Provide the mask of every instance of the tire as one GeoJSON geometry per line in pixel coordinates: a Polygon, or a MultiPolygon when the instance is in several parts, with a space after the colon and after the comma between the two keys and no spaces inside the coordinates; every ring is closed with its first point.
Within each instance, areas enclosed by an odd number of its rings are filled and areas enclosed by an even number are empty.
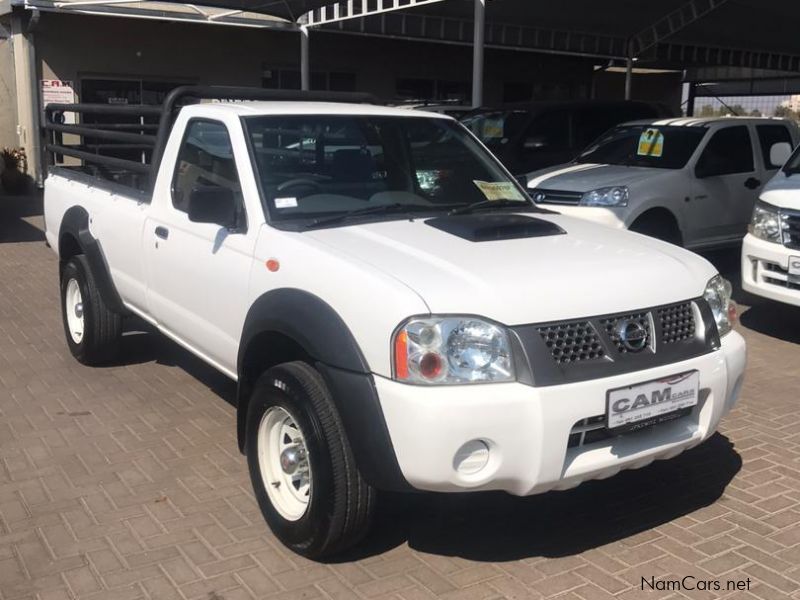
{"type": "Polygon", "coordinates": [[[78,255],[69,259],[62,269],[61,282],[61,297],[62,317],[67,344],[72,355],[80,362],[87,365],[95,365],[107,363],[115,358],[119,351],[122,332],[122,316],[108,309],[99,292],[85,256],[78,255]]]}
{"type": "Polygon", "coordinates": [[[641,217],[634,222],[630,227],[631,231],[652,237],[675,245],[682,246],[682,235],[677,225],[671,216],[666,215],[662,219],[660,215],[654,214],[649,214],[641,217]]]}
{"type": "Polygon", "coordinates": [[[260,509],[272,531],[281,542],[296,553],[312,559],[319,559],[339,553],[358,543],[368,531],[374,510],[375,492],[361,477],[340,420],[324,380],[316,369],[303,362],[290,362],[269,369],[256,382],[248,407],[245,446],[251,480],[260,509]],[[284,466],[294,471],[287,476],[284,466]]]}

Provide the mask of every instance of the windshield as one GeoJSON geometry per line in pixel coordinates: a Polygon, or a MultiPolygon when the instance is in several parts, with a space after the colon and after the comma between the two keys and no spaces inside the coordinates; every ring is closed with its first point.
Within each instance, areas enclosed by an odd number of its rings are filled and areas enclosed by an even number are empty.
{"type": "Polygon", "coordinates": [[[675,169],[684,168],[708,129],[699,127],[661,126],[646,125],[620,125],[605,133],[582,152],[575,162],[613,165],[636,166],[652,168],[675,169]]]}
{"type": "Polygon", "coordinates": [[[463,124],[488,147],[494,147],[506,144],[518,136],[530,119],[530,112],[526,110],[510,110],[506,111],[495,111],[478,113],[462,119],[463,124]]]}
{"type": "MultiPolygon", "coordinates": [[[[264,201],[273,220],[312,219],[385,206],[402,210],[407,206],[408,212],[446,210],[489,200],[513,200],[530,203],[522,188],[499,165],[457,122],[443,118],[319,115],[281,115],[244,118],[264,201]]],[[[374,217],[381,212],[377,210],[369,212],[374,217]]]]}

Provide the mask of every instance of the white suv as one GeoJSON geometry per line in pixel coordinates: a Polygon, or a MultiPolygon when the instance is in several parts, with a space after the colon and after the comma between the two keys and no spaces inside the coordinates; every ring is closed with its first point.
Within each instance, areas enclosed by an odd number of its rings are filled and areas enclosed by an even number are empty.
{"type": "Polygon", "coordinates": [[[708,119],[676,119],[636,121],[612,128],[581,153],[573,163],[528,174],[529,193],[540,206],[621,229],[629,229],[693,249],[703,249],[737,244],[744,235],[759,191],[783,163],[800,137],[797,126],[791,121],[781,119],[721,117],[708,119]]]}

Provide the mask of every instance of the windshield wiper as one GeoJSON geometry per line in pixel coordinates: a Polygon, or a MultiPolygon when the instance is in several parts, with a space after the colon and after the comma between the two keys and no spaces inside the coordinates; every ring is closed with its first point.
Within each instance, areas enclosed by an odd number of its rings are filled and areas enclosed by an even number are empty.
{"type": "Polygon", "coordinates": [[[309,229],[339,223],[350,219],[364,216],[384,214],[390,214],[396,212],[407,212],[436,210],[438,207],[420,205],[395,203],[370,206],[345,212],[333,216],[316,220],[306,225],[305,228],[309,229]]]}
{"type": "Polygon", "coordinates": [[[522,205],[523,207],[537,209],[528,200],[523,200],[499,199],[501,200],[484,200],[476,202],[456,208],[447,213],[451,216],[458,215],[467,214],[477,210],[481,210],[487,208],[503,208],[522,205]]]}

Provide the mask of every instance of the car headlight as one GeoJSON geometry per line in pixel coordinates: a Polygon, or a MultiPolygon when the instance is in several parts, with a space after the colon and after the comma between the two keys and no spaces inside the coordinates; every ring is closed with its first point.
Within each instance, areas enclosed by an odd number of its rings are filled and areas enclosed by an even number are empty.
{"type": "Polygon", "coordinates": [[[783,224],[781,215],[778,208],[759,200],[755,205],[748,231],[757,238],[770,242],[777,243],[782,243],[783,224]]]}
{"type": "Polygon", "coordinates": [[[724,336],[731,331],[736,320],[736,304],[732,300],[732,288],[731,283],[719,275],[715,275],[708,283],[703,295],[710,307],[717,325],[720,336],[724,336]]]}
{"type": "Polygon", "coordinates": [[[505,329],[498,325],[473,317],[428,317],[411,319],[396,331],[393,342],[394,354],[394,375],[397,380],[413,384],[443,385],[515,381],[515,376],[509,338],[505,329]]]}
{"type": "Polygon", "coordinates": [[[627,186],[615,186],[601,188],[584,193],[579,204],[585,206],[618,207],[624,207],[628,205],[629,194],[627,186]]]}

